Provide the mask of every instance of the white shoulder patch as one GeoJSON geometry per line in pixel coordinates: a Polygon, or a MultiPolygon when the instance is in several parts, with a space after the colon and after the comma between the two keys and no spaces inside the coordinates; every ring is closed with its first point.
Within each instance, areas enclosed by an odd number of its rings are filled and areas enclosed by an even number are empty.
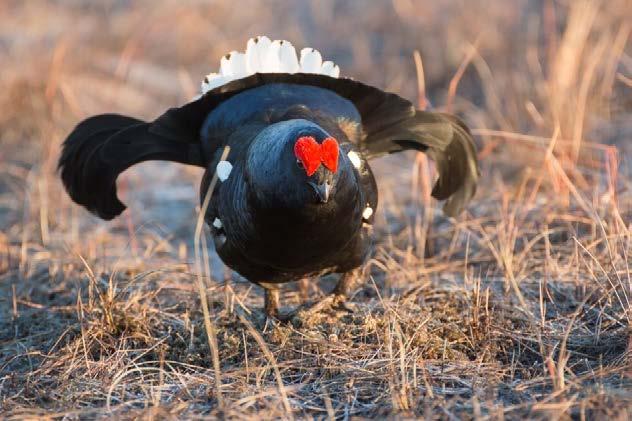
{"type": "Polygon", "coordinates": [[[362,162],[360,156],[356,152],[352,150],[353,151],[349,151],[347,155],[352,164],[356,169],[360,169],[362,164],[362,162]]]}
{"type": "Polygon", "coordinates": [[[231,172],[233,167],[231,163],[223,160],[218,163],[216,169],[217,175],[220,181],[225,181],[229,176],[231,172]]]}
{"type": "Polygon", "coordinates": [[[215,228],[220,229],[224,226],[223,225],[220,219],[216,217],[213,222],[212,224],[215,228]]]}
{"type": "Polygon", "coordinates": [[[257,73],[310,73],[326,75],[338,79],[340,72],[340,68],[331,61],[323,61],[320,52],[312,48],[301,49],[300,60],[292,43],[285,40],[279,40],[271,41],[267,36],[259,36],[248,40],[245,53],[232,51],[221,58],[219,73],[209,73],[204,79],[201,85],[201,95],[229,82],[238,79],[257,73]]]}
{"type": "Polygon", "coordinates": [[[373,214],[373,209],[369,206],[367,205],[362,214],[363,219],[368,220],[373,214]]]}

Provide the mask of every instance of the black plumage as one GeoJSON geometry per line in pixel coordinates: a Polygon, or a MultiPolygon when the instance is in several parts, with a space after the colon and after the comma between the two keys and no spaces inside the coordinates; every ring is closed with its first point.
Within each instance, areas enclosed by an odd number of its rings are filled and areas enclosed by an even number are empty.
{"type": "MultiPolygon", "coordinates": [[[[266,310],[276,315],[276,284],[332,272],[349,273],[362,264],[371,249],[370,228],[378,201],[376,183],[367,160],[386,154],[411,149],[426,152],[437,164],[439,176],[432,195],[445,202],[444,211],[449,215],[457,215],[475,192],[478,173],[474,144],[466,126],[454,116],[417,110],[410,102],[398,96],[350,79],[314,74],[257,73],[228,83],[181,107],[171,109],[151,123],[117,115],[94,116],[80,123],[65,141],[59,164],[63,182],[73,200],[104,219],[112,219],[126,208],[116,196],[116,177],[129,166],[150,159],[174,161],[207,168],[200,187],[203,201],[225,146],[231,146],[227,160],[232,164],[231,175],[214,189],[205,218],[213,233],[218,253],[225,263],[246,278],[267,288],[266,310]],[[339,153],[336,172],[321,164],[311,177],[297,158],[294,144],[302,137],[313,138],[321,147],[326,138],[337,139],[339,153]],[[354,150],[361,163],[358,169],[347,154],[354,150]]],[[[348,276],[344,276],[336,292],[343,294],[348,287],[348,276]]]]}

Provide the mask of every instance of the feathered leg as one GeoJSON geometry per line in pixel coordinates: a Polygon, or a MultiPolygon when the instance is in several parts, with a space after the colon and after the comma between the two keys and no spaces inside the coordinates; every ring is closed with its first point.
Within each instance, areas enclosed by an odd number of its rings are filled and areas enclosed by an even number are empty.
{"type": "Polygon", "coordinates": [[[307,301],[309,297],[310,282],[309,278],[304,278],[299,281],[299,294],[300,298],[303,303],[307,302],[307,301]]]}
{"type": "Polygon", "coordinates": [[[308,314],[312,315],[318,312],[329,309],[337,309],[344,310],[348,312],[352,311],[347,305],[347,301],[354,285],[358,270],[353,270],[343,274],[332,292],[327,296],[307,310],[308,314]]]}
{"type": "Polygon", "coordinates": [[[310,306],[300,307],[284,318],[286,320],[290,320],[299,324],[303,324],[317,314],[329,310],[342,310],[348,313],[354,311],[348,306],[347,301],[357,277],[358,270],[353,270],[343,274],[332,292],[321,300],[310,306]]]}
{"type": "Polygon", "coordinates": [[[342,275],[333,292],[334,296],[338,297],[340,302],[346,301],[350,293],[355,282],[356,276],[358,274],[358,270],[352,270],[354,271],[347,272],[342,275]]]}
{"type": "Polygon", "coordinates": [[[272,318],[279,318],[279,290],[276,288],[264,288],[265,292],[265,302],[264,307],[266,316],[272,318]]]}
{"type": "MultiPolygon", "coordinates": [[[[272,284],[260,284],[264,289],[265,294],[264,303],[264,307],[265,315],[269,318],[273,318],[282,321],[295,321],[302,322],[310,318],[317,313],[330,309],[350,312],[354,311],[349,308],[346,302],[355,282],[359,270],[353,270],[343,274],[332,292],[321,300],[311,305],[305,305],[285,314],[281,314],[279,310],[280,305],[279,300],[280,293],[278,287],[272,284]]],[[[307,284],[306,280],[301,280],[299,286],[302,293],[306,293],[307,284]]]]}

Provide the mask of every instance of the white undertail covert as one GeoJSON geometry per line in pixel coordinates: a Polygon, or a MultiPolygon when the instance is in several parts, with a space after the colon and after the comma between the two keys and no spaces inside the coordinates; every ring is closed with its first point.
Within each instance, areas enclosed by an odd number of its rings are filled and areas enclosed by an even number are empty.
{"type": "Polygon", "coordinates": [[[258,36],[249,40],[245,52],[232,51],[221,58],[219,71],[215,73],[209,73],[204,79],[201,85],[201,95],[209,91],[234,80],[240,79],[256,73],[309,73],[326,75],[338,79],[340,72],[339,67],[331,61],[323,61],[322,56],[319,51],[312,48],[303,48],[300,53],[300,60],[291,42],[284,40],[271,41],[267,36],[258,36]]]}

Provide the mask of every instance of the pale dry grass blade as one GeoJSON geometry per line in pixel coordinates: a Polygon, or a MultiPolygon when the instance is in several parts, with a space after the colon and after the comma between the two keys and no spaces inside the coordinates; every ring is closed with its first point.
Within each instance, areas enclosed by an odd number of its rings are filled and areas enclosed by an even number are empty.
{"type": "MultiPolygon", "coordinates": [[[[204,316],[204,324],[211,353],[212,362],[215,374],[215,380],[217,397],[220,407],[223,407],[222,384],[221,370],[219,358],[216,329],[211,318],[203,275],[203,267],[207,275],[210,276],[211,272],[209,268],[208,259],[205,254],[204,260],[206,264],[203,266],[200,248],[200,242],[205,241],[202,237],[205,220],[205,216],[218,179],[216,171],[212,177],[208,190],[205,194],[203,202],[197,219],[194,237],[194,246],[197,277],[197,283],[200,301],[204,316]]],[[[226,146],[223,151],[220,160],[225,160],[230,152],[230,147],[226,146]]]]}

